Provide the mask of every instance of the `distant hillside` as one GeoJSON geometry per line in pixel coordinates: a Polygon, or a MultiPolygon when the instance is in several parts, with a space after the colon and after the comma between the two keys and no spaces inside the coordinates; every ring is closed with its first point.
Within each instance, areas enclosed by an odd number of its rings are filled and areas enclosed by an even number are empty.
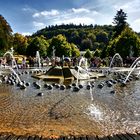
{"type": "Polygon", "coordinates": [[[50,39],[54,36],[58,36],[56,35],[61,34],[65,36],[66,36],[68,42],[70,43],[74,43],[81,51],[85,51],[87,49],[94,50],[98,49],[102,49],[106,47],[107,46],[109,41],[112,37],[114,28],[114,26],[110,25],[105,25],[101,26],[97,25],[79,25],[70,24],[66,25],[61,25],[49,26],[45,28],[38,31],[32,35],[32,37],[39,36],[43,35],[44,36],[48,39],[50,39]]]}

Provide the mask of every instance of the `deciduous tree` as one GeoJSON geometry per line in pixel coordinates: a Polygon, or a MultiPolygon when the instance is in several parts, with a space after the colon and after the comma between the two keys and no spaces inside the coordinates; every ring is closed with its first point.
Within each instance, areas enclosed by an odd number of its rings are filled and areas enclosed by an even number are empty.
{"type": "Polygon", "coordinates": [[[28,45],[27,50],[26,52],[28,56],[35,56],[36,55],[36,51],[39,51],[41,56],[46,56],[47,54],[47,50],[49,45],[45,38],[42,36],[41,37],[37,37],[33,38],[30,44],[28,45]]]}
{"type": "Polygon", "coordinates": [[[62,57],[63,55],[66,56],[71,56],[71,47],[70,43],[67,42],[66,37],[61,34],[58,35],[54,37],[50,40],[50,45],[48,51],[48,55],[52,56],[53,52],[53,46],[55,50],[55,55],[59,57],[62,57]]]}
{"type": "Polygon", "coordinates": [[[108,48],[109,55],[113,56],[115,53],[119,53],[123,58],[126,58],[128,56],[133,56],[138,57],[140,54],[140,38],[138,36],[131,28],[127,27],[124,31],[122,31],[121,35],[113,40],[110,44],[108,48]]]}
{"type": "Polygon", "coordinates": [[[13,45],[14,49],[17,54],[25,55],[26,53],[26,51],[28,43],[27,44],[28,40],[27,37],[23,36],[22,34],[16,33],[13,35],[13,45]]]}
{"type": "Polygon", "coordinates": [[[12,48],[12,32],[13,32],[9,24],[6,20],[1,14],[0,16],[0,49],[2,50],[6,50],[10,48],[11,46],[12,48]]]}

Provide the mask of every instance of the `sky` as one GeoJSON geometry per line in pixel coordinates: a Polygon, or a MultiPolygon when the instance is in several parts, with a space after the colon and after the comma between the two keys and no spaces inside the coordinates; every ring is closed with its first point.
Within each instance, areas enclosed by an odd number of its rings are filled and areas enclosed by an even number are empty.
{"type": "Polygon", "coordinates": [[[113,26],[113,19],[115,16],[118,10],[123,9],[124,12],[127,13],[127,21],[132,29],[137,32],[140,32],[140,0],[0,0],[0,13],[7,21],[10,25],[14,33],[18,32],[24,35],[30,35],[38,30],[50,25],[56,25],[73,23],[76,24],[83,24],[87,25],[91,24],[96,25],[94,24],[103,25],[108,25],[112,24],[113,26]]]}

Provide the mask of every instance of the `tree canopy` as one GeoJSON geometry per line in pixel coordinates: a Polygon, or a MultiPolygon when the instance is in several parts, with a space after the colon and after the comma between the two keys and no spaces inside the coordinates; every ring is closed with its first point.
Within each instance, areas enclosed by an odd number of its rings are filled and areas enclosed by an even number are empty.
{"type": "Polygon", "coordinates": [[[85,51],[88,49],[92,50],[96,50],[96,48],[100,49],[101,48],[102,50],[102,46],[107,46],[109,41],[110,40],[111,40],[114,30],[114,27],[111,25],[104,25],[102,26],[98,25],[92,26],[94,25],[75,25],[72,24],[68,25],[62,25],[50,26],[38,31],[32,35],[32,37],[37,36],[44,35],[46,38],[51,39],[55,36],[60,35],[60,34],[64,35],[69,43],[73,43],[77,46],[80,51],[85,51]],[[97,44],[99,45],[96,45],[97,44]]]}
{"type": "Polygon", "coordinates": [[[39,51],[41,56],[46,56],[47,54],[47,50],[49,45],[45,38],[43,36],[39,37],[38,36],[34,38],[33,38],[27,48],[26,54],[29,56],[35,56],[36,55],[36,51],[39,51]]]}
{"type": "Polygon", "coordinates": [[[18,33],[15,33],[13,36],[13,45],[14,49],[17,54],[25,55],[26,54],[26,50],[28,45],[28,38],[18,33]]]}
{"type": "Polygon", "coordinates": [[[72,44],[68,43],[66,37],[61,34],[58,35],[53,37],[50,41],[50,45],[48,49],[48,53],[51,57],[53,52],[53,46],[55,50],[55,55],[61,57],[64,55],[69,57],[70,56],[74,55],[78,55],[78,50],[74,44],[72,44]]]}
{"type": "Polygon", "coordinates": [[[88,49],[87,49],[84,55],[84,57],[89,59],[90,58],[92,57],[92,54],[90,50],[88,49]]]}
{"type": "Polygon", "coordinates": [[[55,48],[55,55],[60,57],[65,56],[71,57],[76,57],[80,55],[80,51],[87,51],[87,55],[88,57],[90,51],[95,52],[93,55],[95,56],[99,56],[103,58],[107,56],[112,56],[116,53],[121,53],[122,57],[131,56],[138,56],[140,55],[139,48],[139,39],[140,33],[137,33],[130,29],[128,24],[126,20],[127,20],[127,15],[121,8],[117,13],[114,18],[114,25],[83,25],[81,24],[77,25],[71,24],[54,25],[46,27],[45,28],[38,31],[31,36],[24,36],[18,33],[12,34],[12,30],[10,26],[3,16],[0,15],[0,50],[5,51],[7,51],[10,47],[14,47],[15,53],[17,54],[21,54],[30,56],[34,56],[36,55],[36,51],[39,51],[41,56],[52,56],[53,48],[54,46],[55,48]]]}
{"type": "Polygon", "coordinates": [[[108,49],[109,55],[113,56],[115,53],[119,53],[123,58],[126,58],[126,56],[130,56],[130,57],[134,56],[136,57],[140,55],[140,38],[138,36],[131,28],[127,27],[128,28],[124,28],[126,29],[122,31],[121,35],[117,38],[115,38],[112,42],[111,40],[109,47],[108,45],[108,49]]]}
{"type": "Polygon", "coordinates": [[[11,46],[12,40],[12,32],[13,32],[9,24],[1,14],[0,17],[0,49],[2,50],[6,50],[10,48],[11,47],[13,46],[11,46]]]}

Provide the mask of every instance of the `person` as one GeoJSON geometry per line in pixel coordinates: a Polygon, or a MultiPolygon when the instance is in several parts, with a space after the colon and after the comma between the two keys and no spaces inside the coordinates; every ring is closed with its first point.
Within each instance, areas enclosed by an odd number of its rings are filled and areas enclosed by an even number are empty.
{"type": "Polygon", "coordinates": [[[42,56],[40,60],[41,64],[41,67],[45,66],[44,65],[44,58],[42,56]]]}
{"type": "Polygon", "coordinates": [[[46,57],[45,61],[46,59],[46,65],[49,66],[50,59],[48,58],[50,57],[46,57]]]}
{"type": "Polygon", "coordinates": [[[22,68],[26,68],[26,60],[23,56],[22,63],[22,68]]]}

